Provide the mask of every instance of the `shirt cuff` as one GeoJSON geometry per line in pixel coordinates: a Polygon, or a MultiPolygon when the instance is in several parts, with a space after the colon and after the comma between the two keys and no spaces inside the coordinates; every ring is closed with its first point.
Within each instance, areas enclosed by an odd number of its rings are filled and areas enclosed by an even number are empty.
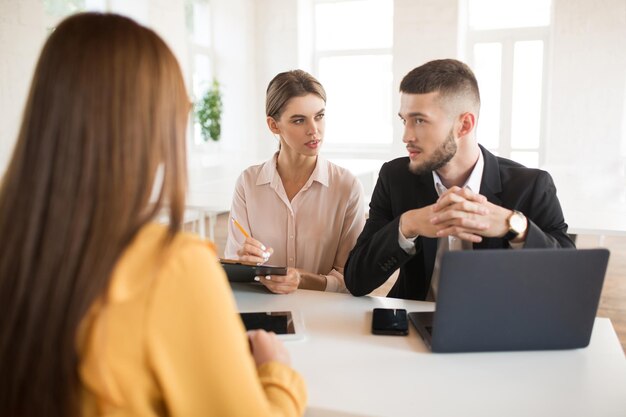
{"type": "Polygon", "coordinates": [[[344,279],[342,275],[337,271],[333,269],[328,275],[325,275],[326,279],[326,284],[325,291],[328,292],[349,293],[345,285],[344,279]]]}
{"type": "Polygon", "coordinates": [[[399,224],[398,231],[398,243],[401,248],[408,254],[413,256],[416,252],[414,241],[419,236],[416,236],[408,238],[403,235],[401,231],[401,227],[399,224]]]}
{"type": "Polygon", "coordinates": [[[520,242],[514,243],[509,241],[509,245],[510,245],[512,249],[522,249],[525,243],[526,242],[520,242]]]}

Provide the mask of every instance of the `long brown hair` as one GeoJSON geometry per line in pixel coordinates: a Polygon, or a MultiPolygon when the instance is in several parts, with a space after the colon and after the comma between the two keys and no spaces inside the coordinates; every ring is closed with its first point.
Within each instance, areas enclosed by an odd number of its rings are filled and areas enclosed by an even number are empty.
{"type": "Polygon", "coordinates": [[[91,305],[105,294],[115,262],[136,234],[166,202],[170,213],[170,238],[179,230],[183,213],[186,178],[184,138],[189,108],[189,103],[178,63],[164,42],[152,31],[116,14],[89,14],[74,15],[62,22],[47,40],[36,67],[14,154],[0,186],[0,333],[0,415],[16,417],[77,416],[79,407],[76,341],[77,328],[91,305]],[[158,198],[151,200],[153,184],[158,170],[164,174],[158,198]]]}

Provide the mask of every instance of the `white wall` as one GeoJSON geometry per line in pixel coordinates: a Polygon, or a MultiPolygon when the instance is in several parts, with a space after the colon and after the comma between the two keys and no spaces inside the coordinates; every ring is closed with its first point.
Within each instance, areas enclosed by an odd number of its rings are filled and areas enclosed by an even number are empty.
{"type": "MultiPolygon", "coordinates": [[[[400,100],[398,90],[402,78],[411,70],[433,59],[454,58],[458,56],[459,52],[457,48],[458,38],[458,12],[459,4],[458,0],[394,0],[394,9],[393,81],[394,95],[392,101],[393,124],[393,139],[401,139],[403,127],[397,116],[400,100]]],[[[390,158],[407,155],[403,143],[399,140],[396,140],[390,158]]]]}
{"type": "MultiPolygon", "coordinates": [[[[161,36],[173,52],[179,62],[182,71],[189,86],[192,80],[187,79],[189,62],[186,34],[186,30],[184,10],[184,0],[149,0],[145,12],[147,15],[147,19],[138,19],[141,23],[150,27],[161,36]]],[[[117,0],[120,3],[132,4],[132,2],[117,0]]]]}
{"type": "MultiPolygon", "coordinates": [[[[613,206],[626,204],[626,52],[626,0],[553,0],[553,25],[550,51],[551,85],[549,90],[546,159],[545,167],[554,175],[561,197],[575,204],[587,204],[591,201],[605,205],[613,206]]],[[[398,105],[397,88],[403,76],[411,69],[433,59],[455,57],[464,58],[462,31],[465,2],[461,0],[394,0],[394,106],[398,105]]],[[[402,133],[402,127],[394,116],[394,135],[397,139],[402,133]]],[[[396,146],[393,152],[403,156],[403,148],[396,146]]]]}
{"type": "MultiPolygon", "coordinates": [[[[212,22],[206,22],[212,26],[214,46],[215,74],[222,84],[223,90],[224,111],[222,123],[222,139],[219,146],[189,150],[191,168],[205,161],[215,163],[223,158],[216,154],[218,150],[235,153],[243,149],[255,151],[252,138],[258,138],[258,126],[251,122],[259,110],[257,106],[255,47],[255,0],[211,0],[212,22]]],[[[41,0],[0,0],[0,173],[4,172],[15,140],[34,66],[46,36],[43,6],[41,0]]],[[[171,48],[179,61],[189,86],[191,82],[188,78],[189,58],[184,11],[184,0],[135,0],[131,2],[116,0],[110,2],[114,11],[131,17],[155,30],[171,48]]]]}
{"type": "MultiPolygon", "coordinates": [[[[549,91],[546,160],[546,168],[553,172],[560,188],[579,188],[592,194],[603,187],[602,174],[617,179],[616,199],[626,200],[626,181],[622,181],[626,170],[626,3],[622,0],[553,0],[554,21],[550,54],[551,84],[549,91]]],[[[276,142],[265,126],[264,105],[265,89],[270,79],[279,72],[299,67],[309,71],[313,52],[302,47],[307,38],[303,22],[310,23],[311,7],[307,0],[211,0],[212,37],[214,44],[215,74],[222,83],[224,96],[223,137],[219,145],[190,151],[191,167],[203,162],[216,163],[239,153],[266,159],[276,148],[276,142]]],[[[43,8],[39,0],[0,0],[0,172],[4,169],[15,139],[34,64],[45,36],[43,8]]],[[[393,113],[395,146],[389,155],[379,155],[382,159],[405,154],[400,142],[401,127],[395,115],[399,100],[397,88],[402,77],[411,69],[431,59],[462,56],[459,22],[464,0],[394,0],[394,84],[393,113]]],[[[139,0],[148,6],[135,7],[133,13],[145,15],[138,19],[154,28],[173,49],[187,75],[188,56],[182,0],[139,0]]]]}
{"type": "Polygon", "coordinates": [[[211,10],[213,30],[214,53],[216,76],[222,84],[224,109],[222,125],[222,132],[223,138],[222,145],[224,150],[238,150],[245,149],[254,133],[251,121],[253,113],[252,111],[254,102],[251,98],[255,89],[254,70],[255,63],[254,36],[255,25],[254,18],[255,0],[211,0],[211,10]]]}
{"type": "Polygon", "coordinates": [[[549,95],[546,166],[555,176],[568,198],[586,200],[601,198],[606,203],[611,204],[625,199],[626,181],[616,182],[615,178],[621,174],[623,179],[623,162],[620,158],[626,125],[626,2],[622,0],[554,0],[554,20],[552,37],[551,80],[549,95]]]}
{"type": "MultiPolygon", "coordinates": [[[[276,150],[276,145],[266,127],[264,113],[265,88],[272,77],[282,71],[297,68],[311,71],[313,52],[307,45],[311,39],[303,25],[311,25],[313,8],[308,0],[256,0],[256,45],[257,119],[256,123],[258,132],[257,155],[264,158],[276,150]]],[[[392,120],[394,120],[393,138],[400,138],[402,127],[396,115],[399,104],[399,95],[397,89],[402,78],[408,71],[432,59],[457,57],[459,0],[394,0],[394,44],[393,51],[394,97],[392,101],[392,120]]],[[[389,154],[378,155],[383,158],[391,158],[405,154],[402,144],[399,140],[389,154]]]]}
{"type": "Polygon", "coordinates": [[[254,0],[210,0],[211,20],[211,36],[213,52],[213,67],[214,75],[221,84],[223,107],[221,140],[217,143],[208,143],[202,146],[191,145],[188,156],[191,173],[191,182],[195,182],[195,178],[201,181],[214,174],[215,170],[219,171],[219,166],[240,164],[240,160],[248,160],[247,154],[255,155],[257,131],[255,124],[256,85],[255,76],[255,15],[256,5],[254,0]]]}
{"type": "Polygon", "coordinates": [[[0,0],[0,177],[4,171],[12,152],[21,121],[22,112],[28,92],[34,67],[45,38],[43,7],[40,0],[0,0]]]}
{"type": "MultiPolygon", "coordinates": [[[[0,0],[0,176],[6,167],[17,136],[25,102],[37,59],[47,36],[45,28],[46,22],[42,0],[0,0]]],[[[118,12],[129,16],[151,27],[164,38],[179,60],[184,74],[186,74],[187,56],[183,0],[160,0],[125,2],[117,0],[112,2],[114,9],[118,12]]]]}
{"type": "Polygon", "coordinates": [[[256,134],[251,140],[255,146],[257,158],[268,159],[277,149],[277,141],[267,127],[265,113],[265,95],[268,84],[278,73],[299,68],[298,17],[299,5],[297,1],[289,0],[256,0],[256,30],[255,49],[256,53],[255,78],[256,84],[255,93],[256,97],[254,109],[256,134]]]}

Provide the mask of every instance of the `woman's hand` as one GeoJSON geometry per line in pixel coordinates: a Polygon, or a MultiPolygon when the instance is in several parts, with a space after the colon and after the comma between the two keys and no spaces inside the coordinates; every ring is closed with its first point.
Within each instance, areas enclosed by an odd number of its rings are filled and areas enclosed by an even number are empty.
{"type": "Polygon", "coordinates": [[[299,286],[301,279],[300,272],[294,268],[288,268],[286,275],[272,275],[255,277],[255,279],[267,287],[272,292],[280,294],[287,294],[295,291],[299,286]]]}
{"type": "Polygon", "coordinates": [[[281,341],[277,339],[275,333],[271,332],[269,333],[264,330],[253,330],[247,332],[253,357],[257,367],[269,362],[275,361],[290,366],[290,357],[288,352],[281,341]]]}
{"type": "Polygon", "coordinates": [[[247,237],[242,248],[237,251],[237,255],[239,256],[239,260],[259,264],[265,263],[269,258],[273,252],[273,248],[267,248],[259,241],[251,237],[247,237]]]}

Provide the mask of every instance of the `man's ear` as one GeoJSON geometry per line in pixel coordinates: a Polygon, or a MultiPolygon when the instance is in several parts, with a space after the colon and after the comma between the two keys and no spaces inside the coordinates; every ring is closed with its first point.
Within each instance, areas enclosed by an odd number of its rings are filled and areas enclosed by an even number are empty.
{"type": "Polygon", "coordinates": [[[279,129],[276,121],[273,117],[269,116],[267,116],[266,120],[268,127],[272,133],[276,134],[280,134],[280,129],[279,129]]]}
{"type": "Polygon", "coordinates": [[[476,124],[476,115],[471,112],[462,113],[459,117],[458,122],[458,137],[462,137],[466,136],[471,133],[474,129],[476,124]]]}

